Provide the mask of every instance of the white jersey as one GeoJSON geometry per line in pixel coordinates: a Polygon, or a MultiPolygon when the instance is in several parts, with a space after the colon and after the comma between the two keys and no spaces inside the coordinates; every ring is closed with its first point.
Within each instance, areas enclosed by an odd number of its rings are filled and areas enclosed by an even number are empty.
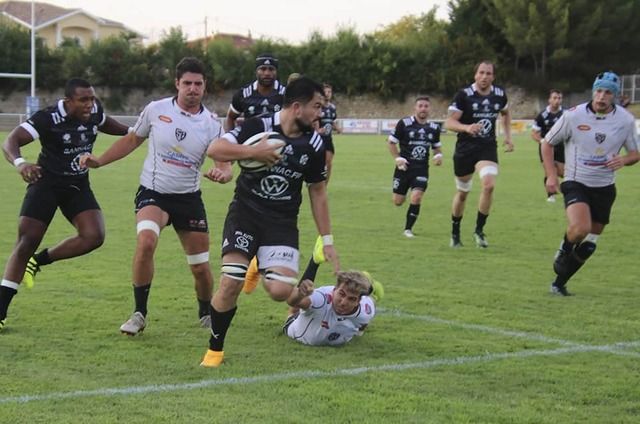
{"type": "Polygon", "coordinates": [[[368,296],[362,296],[359,306],[352,315],[338,315],[332,306],[332,302],[334,286],[324,286],[314,290],[310,297],[312,305],[306,310],[302,310],[295,320],[287,327],[287,335],[293,339],[309,345],[340,345],[348,342],[373,319],[375,312],[375,306],[373,300],[368,296]]]}
{"type": "Polygon", "coordinates": [[[170,193],[175,194],[190,193],[198,191],[200,187],[200,169],[206,157],[206,151],[211,142],[222,136],[222,128],[219,122],[211,112],[203,106],[198,114],[191,114],[181,109],[178,105],[175,98],[166,98],[161,100],[152,102],[145,107],[134,127],[135,134],[140,137],[149,138],[148,147],[148,153],[145,160],[140,178],[140,184],[149,189],[166,194],[170,193]]]}
{"type": "Polygon", "coordinates": [[[565,180],[574,181],[581,183],[589,187],[602,187],[614,184],[615,180],[615,172],[604,165],[624,147],[627,152],[638,151],[638,137],[636,131],[634,116],[623,108],[615,105],[612,111],[605,115],[596,114],[590,102],[581,104],[565,112],[544,137],[544,141],[552,145],[565,143],[565,180]]]}

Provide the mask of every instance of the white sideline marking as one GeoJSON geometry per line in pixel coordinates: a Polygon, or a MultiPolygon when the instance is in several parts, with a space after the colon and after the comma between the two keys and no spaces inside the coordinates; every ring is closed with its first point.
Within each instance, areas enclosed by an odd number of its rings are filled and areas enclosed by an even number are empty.
{"type": "Polygon", "coordinates": [[[73,399],[95,396],[108,396],[171,392],[204,388],[215,386],[269,383],[293,379],[326,378],[359,375],[374,372],[393,372],[414,369],[426,369],[441,366],[452,366],[493,361],[507,359],[519,359],[540,356],[556,356],[572,353],[597,352],[614,353],[618,349],[640,347],[640,341],[632,341],[598,346],[582,345],[565,347],[547,350],[527,350],[518,352],[496,353],[491,353],[483,355],[436,359],[427,361],[399,364],[388,364],[376,366],[339,369],[331,371],[311,370],[296,372],[282,373],[251,377],[235,377],[220,379],[212,379],[191,383],[152,385],[117,388],[107,388],[91,390],[81,390],[69,392],[57,392],[42,394],[5,397],[0,397],[0,404],[15,403],[26,403],[38,401],[73,399]]]}
{"type": "MultiPolygon", "coordinates": [[[[555,344],[559,344],[565,346],[575,346],[573,347],[590,346],[584,344],[556,338],[551,338],[540,334],[527,332],[507,330],[483,325],[471,324],[450,320],[440,318],[428,315],[421,315],[406,313],[396,309],[377,308],[377,312],[382,314],[395,316],[396,317],[412,319],[458,327],[466,329],[512,337],[555,344]]],[[[634,352],[630,352],[619,350],[613,350],[609,353],[625,356],[629,356],[640,357],[640,353],[634,352]]]]}

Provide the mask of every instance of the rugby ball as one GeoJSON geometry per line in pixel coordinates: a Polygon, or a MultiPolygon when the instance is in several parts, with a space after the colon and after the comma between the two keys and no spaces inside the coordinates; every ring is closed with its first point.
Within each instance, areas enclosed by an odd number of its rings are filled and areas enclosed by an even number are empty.
{"type": "MultiPolygon", "coordinates": [[[[282,138],[281,134],[276,132],[261,132],[252,136],[241,144],[247,146],[253,146],[260,142],[263,137],[267,134],[267,142],[272,145],[280,145],[274,151],[281,155],[286,143],[282,138]]],[[[250,172],[259,172],[267,169],[267,165],[265,163],[252,159],[244,159],[238,161],[239,166],[244,170],[250,172]]]]}

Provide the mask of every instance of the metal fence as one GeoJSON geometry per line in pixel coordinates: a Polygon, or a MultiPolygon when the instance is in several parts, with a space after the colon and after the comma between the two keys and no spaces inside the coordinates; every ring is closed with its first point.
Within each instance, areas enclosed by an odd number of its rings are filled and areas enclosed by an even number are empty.
{"type": "Polygon", "coordinates": [[[622,75],[622,95],[626,96],[630,99],[631,103],[640,103],[640,77],[639,73],[634,75],[622,75]]]}

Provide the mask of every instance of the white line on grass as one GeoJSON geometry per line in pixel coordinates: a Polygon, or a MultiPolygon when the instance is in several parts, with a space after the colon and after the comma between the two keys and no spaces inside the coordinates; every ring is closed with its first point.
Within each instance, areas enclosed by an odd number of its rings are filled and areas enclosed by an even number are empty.
{"type": "Polygon", "coordinates": [[[540,356],[556,356],[573,353],[595,352],[614,353],[617,349],[640,347],[640,341],[632,341],[599,346],[579,345],[547,350],[526,350],[517,352],[497,353],[489,353],[484,355],[444,358],[410,363],[396,364],[387,364],[375,366],[339,369],[331,371],[312,370],[273,374],[251,377],[236,377],[204,380],[190,383],[151,385],[76,391],[6,397],[0,397],[0,404],[17,403],[26,403],[38,401],[73,399],[96,396],[106,396],[129,395],[153,393],[162,393],[191,390],[216,386],[270,383],[286,380],[297,379],[328,378],[358,375],[376,372],[395,372],[413,369],[424,369],[442,366],[452,366],[495,361],[509,359],[519,359],[540,356]]]}
{"type": "MultiPolygon", "coordinates": [[[[413,319],[432,323],[441,324],[482,332],[489,333],[535,341],[576,347],[585,346],[590,346],[584,344],[561,339],[549,337],[536,333],[508,330],[484,325],[472,324],[444,319],[428,315],[420,315],[408,313],[395,309],[378,308],[377,312],[383,314],[401,318],[413,319]]],[[[640,353],[613,349],[610,353],[625,356],[629,356],[640,357],[640,353]]]]}

